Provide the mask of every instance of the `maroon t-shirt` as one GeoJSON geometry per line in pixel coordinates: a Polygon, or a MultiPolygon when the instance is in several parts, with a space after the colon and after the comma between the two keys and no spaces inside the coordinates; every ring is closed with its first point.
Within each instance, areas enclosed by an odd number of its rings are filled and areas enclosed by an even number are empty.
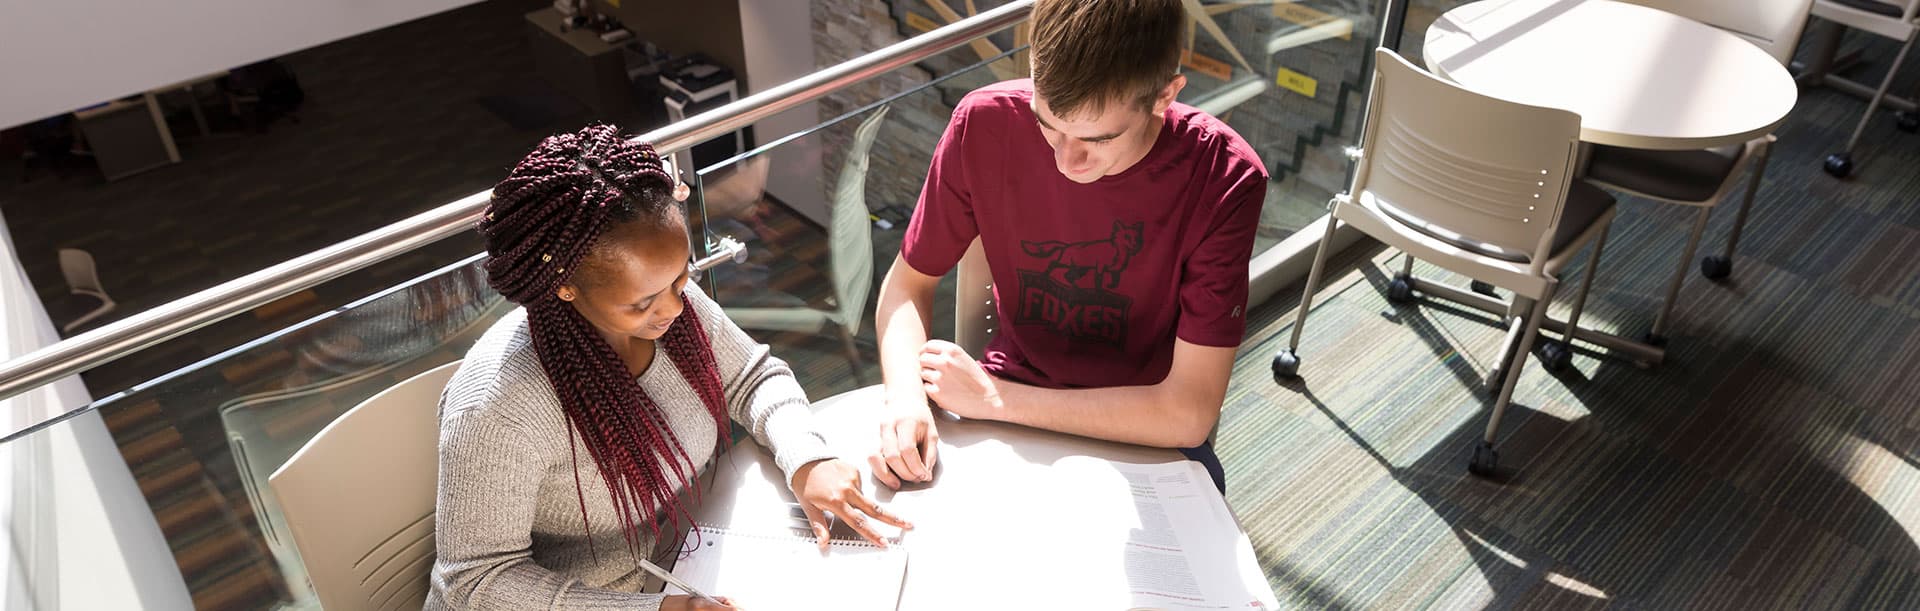
{"type": "Polygon", "coordinates": [[[1251,148],[1228,125],[1192,107],[1175,103],[1166,112],[1162,131],[1147,156],[1123,172],[1083,186],[1060,174],[1031,107],[1031,80],[1014,80],[980,88],[961,100],[938,147],[901,249],[905,262],[921,273],[940,277],[953,268],[975,237],[980,236],[993,278],[998,329],[980,359],[986,371],[1014,381],[1055,388],[1149,385],[1161,382],[1170,370],[1175,338],[1203,346],[1235,347],[1243,337],[1250,256],[1269,175],[1251,148]]]}

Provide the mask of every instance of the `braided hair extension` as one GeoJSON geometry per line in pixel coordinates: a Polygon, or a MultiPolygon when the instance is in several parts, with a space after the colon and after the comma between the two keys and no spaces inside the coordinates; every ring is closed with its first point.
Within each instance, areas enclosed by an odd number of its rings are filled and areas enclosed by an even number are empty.
{"type": "MultiPolygon", "coordinates": [[[[616,227],[635,222],[667,223],[685,212],[671,194],[675,184],[651,145],[631,142],[613,126],[598,125],[546,138],[494,188],[493,197],[478,228],[486,240],[488,283],[507,299],[526,308],[535,351],[568,419],[602,474],[631,550],[640,557],[638,523],[646,523],[656,540],[662,531],[661,516],[676,525],[692,516],[676,495],[676,489],[690,485],[696,467],[671,429],[664,411],[647,396],[618,354],[574,306],[556,295],[580,267],[592,265],[616,227]]],[[[699,396],[720,432],[728,430],[726,404],[710,341],[694,308],[688,305],[658,343],[699,396]]],[[[584,528],[591,530],[570,437],[584,528]]]]}

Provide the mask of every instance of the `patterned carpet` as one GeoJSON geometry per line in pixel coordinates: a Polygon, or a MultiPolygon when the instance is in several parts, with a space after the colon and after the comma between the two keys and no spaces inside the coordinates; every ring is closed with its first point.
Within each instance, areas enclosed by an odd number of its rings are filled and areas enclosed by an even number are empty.
{"type": "MultiPolygon", "coordinates": [[[[1324,608],[1920,608],[1920,171],[1920,136],[1897,132],[1888,117],[1871,126],[1858,156],[1868,159],[1850,182],[1820,173],[1818,161],[1842,143],[1865,104],[1828,90],[1807,90],[1785,127],[1729,281],[1714,285],[1691,271],[1671,328],[1667,363],[1649,370],[1583,351],[1560,376],[1528,363],[1500,432],[1502,465],[1518,472],[1503,485],[1467,475],[1465,467],[1486,423],[1487,390],[1482,382],[1503,338],[1493,316],[1436,301],[1396,307],[1383,296],[1399,255],[1379,247],[1350,251],[1332,268],[1301,343],[1303,383],[1275,384],[1267,361],[1289,339],[1298,286],[1257,309],[1236,369],[1219,436],[1230,496],[1282,601],[1289,606],[1324,608]]],[[[1685,239],[1690,210],[1625,199],[1583,320],[1632,337],[1646,332],[1685,239]]],[[[1722,247],[1732,208],[1717,213],[1702,251],[1722,247]]],[[[1444,278],[1437,269],[1421,264],[1416,274],[1444,278]]]]}

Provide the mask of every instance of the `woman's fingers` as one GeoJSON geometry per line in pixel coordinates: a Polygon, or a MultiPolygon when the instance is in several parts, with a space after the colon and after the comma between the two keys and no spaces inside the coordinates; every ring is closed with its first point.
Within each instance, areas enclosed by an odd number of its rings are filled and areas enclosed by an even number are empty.
{"type": "Polygon", "coordinates": [[[913,528],[912,524],[890,512],[860,491],[855,491],[849,503],[859,510],[885,523],[904,529],[909,529],[913,528]]]}
{"type": "MultiPolygon", "coordinates": [[[[846,503],[842,503],[834,512],[846,524],[865,539],[884,549],[889,545],[876,533],[866,519],[863,512],[846,503]]],[[[821,548],[824,552],[828,546],[826,537],[821,537],[821,548]]]]}
{"type": "Polygon", "coordinates": [[[829,533],[830,529],[824,512],[812,503],[803,500],[800,505],[817,540],[819,549],[824,553],[827,549],[830,541],[829,533]]]}

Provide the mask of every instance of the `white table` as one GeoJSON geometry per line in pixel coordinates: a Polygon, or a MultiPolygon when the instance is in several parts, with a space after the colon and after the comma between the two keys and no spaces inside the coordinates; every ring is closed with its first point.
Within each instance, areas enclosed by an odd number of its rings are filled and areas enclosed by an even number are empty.
{"type": "Polygon", "coordinates": [[[1445,13],[1428,30],[1423,52],[1429,70],[1480,93],[1516,102],[1568,110],[1581,115],[1583,142],[1634,148],[1674,150],[1699,149],[1744,142],[1774,130],[1798,100],[1796,83],[1782,65],[1760,48],[1726,31],[1656,9],[1606,0],[1487,0],[1463,5],[1445,13]]]}
{"type": "MultiPolygon", "coordinates": [[[[867,475],[868,492],[916,526],[904,539],[910,557],[899,609],[1082,608],[1117,595],[1126,601],[1123,580],[1120,592],[1088,593],[1062,583],[1062,563],[1110,565],[1118,573],[1128,532],[1123,527],[1112,540],[1077,546],[1059,546],[1044,538],[1062,511],[1083,517],[1088,523],[1133,517],[1136,507],[1127,499],[1126,484],[1118,480],[1118,504],[1109,486],[1078,491],[1035,488],[1033,475],[1049,470],[1093,464],[1088,458],[1131,463],[1162,463],[1184,460],[1177,451],[1106,442],[1001,423],[944,420],[939,423],[942,440],[935,482],[895,494],[867,475]]],[[[711,470],[714,479],[694,517],[700,523],[762,533],[791,534],[786,503],[793,499],[767,452],[747,440],[733,447],[711,470]]],[[[882,395],[880,387],[872,386],[817,402],[816,422],[838,455],[865,469],[866,457],[876,446],[882,395]]],[[[1243,531],[1213,542],[1182,541],[1191,549],[1213,549],[1239,573],[1217,579],[1236,579],[1270,597],[1271,590],[1243,531]]],[[[1202,476],[1198,488],[1219,499],[1211,481],[1202,476]]]]}
{"type": "MultiPolygon", "coordinates": [[[[1762,48],[1729,32],[1654,8],[1608,0],[1485,0],[1456,7],[1442,15],[1427,31],[1423,54],[1430,71],[1478,93],[1516,102],[1571,111],[1581,115],[1583,143],[1643,149],[1693,150],[1743,143],[1769,133],[1783,122],[1797,100],[1797,86],[1788,70],[1762,48]]],[[[1580,327],[1575,337],[1623,353],[1642,366],[1661,363],[1664,347],[1580,327]]],[[[1680,263],[1650,337],[1657,337],[1689,268],[1692,251],[1705,224],[1704,208],[1696,217],[1695,234],[1680,263]]],[[[1508,305],[1486,297],[1444,286],[1420,286],[1423,291],[1492,313],[1505,314],[1508,305]]],[[[1565,322],[1549,319],[1542,324],[1545,332],[1565,332],[1565,322]]]]}

